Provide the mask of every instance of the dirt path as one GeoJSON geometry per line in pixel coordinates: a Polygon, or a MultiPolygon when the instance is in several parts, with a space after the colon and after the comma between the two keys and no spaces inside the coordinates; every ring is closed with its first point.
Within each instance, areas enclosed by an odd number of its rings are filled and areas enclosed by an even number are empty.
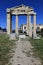
{"type": "Polygon", "coordinates": [[[33,53],[31,49],[32,47],[29,41],[24,40],[22,41],[20,40],[16,42],[17,47],[13,56],[12,61],[11,60],[12,65],[41,65],[39,58],[34,58],[33,54],[32,56],[33,53]]]}

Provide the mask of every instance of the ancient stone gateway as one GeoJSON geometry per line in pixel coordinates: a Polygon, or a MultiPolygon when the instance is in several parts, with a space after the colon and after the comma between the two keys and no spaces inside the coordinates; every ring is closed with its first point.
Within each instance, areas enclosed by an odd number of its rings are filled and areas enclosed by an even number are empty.
{"type": "Polygon", "coordinates": [[[21,6],[17,6],[12,8],[7,8],[7,34],[11,34],[12,32],[12,22],[11,24],[12,20],[11,22],[12,16],[12,15],[16,15],[16,34],[18,35],[19,34],[18,31],[18,15],[22,14],[26,14],[27,16],[27,36],[28,34],[31,38],[32,36],[32,32],[35,38],[36,34],[36,12],[33,11],[35,10],[31,7],[23,5],[19,5],[21,6]],[[33,33],[32,31],[31,20],[31,16],[33,16],[33,33]]]}

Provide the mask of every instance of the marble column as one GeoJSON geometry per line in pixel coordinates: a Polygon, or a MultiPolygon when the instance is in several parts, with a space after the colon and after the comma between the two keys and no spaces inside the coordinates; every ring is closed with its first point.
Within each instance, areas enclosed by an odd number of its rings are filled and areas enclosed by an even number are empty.
{"type": "Polygon", "coordinates": [[[16,33],[18,36],[18,15],[16,15],[16,33]]]}
{"type": "Polygon", "coordinates": [[[27,14],[27,35],[29,35],[29,19],[27,14]]]}
{"type": "Polygon", "coordinates": [[[29,37],[32,37],[32,30],[31,19],[31,15],[29,15],[29,37]]]}
{"type": "Polygon", "coordinates": [[[33,32],[33,36],[36,37],[36,14],[34,14],[34,23],[33,28],[34,26],[33,32]]]}
{"type": "Polygon", "coordinates": [[[13,31],[11,29],[12,27],[11,20],[11,16],[10,12],[8,13],[7,14],[7,34],[9,34],[13,31]]]}

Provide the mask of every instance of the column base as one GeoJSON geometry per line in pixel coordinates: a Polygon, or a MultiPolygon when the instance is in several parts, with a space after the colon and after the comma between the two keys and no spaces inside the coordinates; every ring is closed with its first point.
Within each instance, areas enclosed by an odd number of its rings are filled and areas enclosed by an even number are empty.
{"type": "Polygon", "coordinates": [[[26,33],[28,34],[25,34],[29,36],[29,32],[27,31],[26,33]]]}
{"type": "Polygon", "coordinates": [[[16,33],[17,37],[19,34],[16,33]]]}
{"type": "Polygon", "coordinates": [[[33,33],[33,38],[34,40],[37,36],[36,33],[33,33]]]}
{"type": "Polygon", "coordinates": [[[29,37],[32,37],[32,32],[29,32],[29,37]]]}

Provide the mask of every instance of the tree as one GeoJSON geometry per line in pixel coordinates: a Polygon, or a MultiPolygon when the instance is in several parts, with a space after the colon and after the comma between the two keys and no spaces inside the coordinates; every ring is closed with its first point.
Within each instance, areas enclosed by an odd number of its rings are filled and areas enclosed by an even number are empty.
{"type": "Polygon", "coordinates": [[[0,29],[1,30],[2,30],[1,26],[0,29]]]}

